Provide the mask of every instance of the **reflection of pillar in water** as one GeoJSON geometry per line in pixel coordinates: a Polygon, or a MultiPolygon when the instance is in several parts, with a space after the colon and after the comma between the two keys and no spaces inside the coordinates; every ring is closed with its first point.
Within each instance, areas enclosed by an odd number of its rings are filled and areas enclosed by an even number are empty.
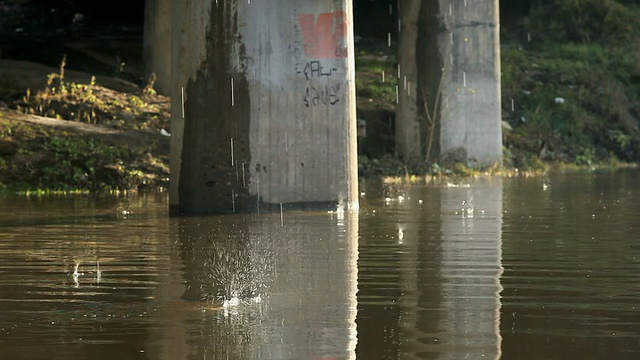
{"type": "Polygon", "coordinates": [[[260,221],[250,216],[228,216],[201,218],[180,218],[176,243],[182,265],[174,267],[182,270],[181,292],[172,292],[173,298],[164,313],[172,317],[171,323],[180,323],[184,333],[171,340],[172,346],[163,346],[177,354],[177,349],[185,349],[180,353],[208,359],[255,358],[268,346],[270,337],[268,325],[271,321],[261,303],[254,303],[250,298],[258,293],[264,296],[273,272],[272,266],[280,254],[278,250],[280,233],[274,233],[260,225],[260,221]],[[222,302],[231,296],[239,296],[242,304],[226,310],[221,308],[222,302]]]}
{"type": "Polygon", "coordinates": [[[280,224],[279,215],[196,218],[181,218],[175,236],[175,259],[170,268],[180,270],[164,279],[173,285],[161,285],[163,295],[158,297],[162,321],[173,325],[161,327],[177,333],[170,335],[161,332],[151,341],[160,345],[153,349],[154,357],[178,359],[190,357],[212,359],[354,359],[356,339],[358,234],[358,214],[330,215],[324,214],[286,214],[284,228],[280,224]],[[226,292],[225,282],[206,284],[212,278],[211,274],[245,280],[263,285],[261,303],[253,303],[247,298],[238,306],[226,310],[215,309],[204,301],[212,290],[222,289],[226,292]],[[225,259],[216,263],[218,269],[203,265],[220,255],[225,259]]]}
{"type": "MultiPolygon", "coordinates": [[[[188,314],[188,312],[176,312],[169,306],[169,313],[164,309],[158,313],[154,312],[152,316],[156,316],[160,319],[166,321],[165,325],[159,327],[159,331],[153,332],[149,339],[149,343],[147,347],[150,358],[165,360],[182,359],[186,359],[189,352],[187,342],[188,337],[184,319],[180,315],[188,314]]],[[[164,271],[159,271],[159,276],[155,296],[156,301],[161,304],[172,304],[184,294],[184,281],[179,270],[184,266],[180,258],[176,252],[170,251],[169,256],[165,264],[166,267],[164,271]]],[[[166,241],[170,244],[178,243],[179,235],[180,231],[178,226],[172,226],[170,229],[170,235],[166,241]]]]}
{"type": "Polygon", "coordinates": [[[348,216],[349,222],[346,227],[347,235],[346,241],[347,245],[348,281],[348,286],[346,295],[348,300],[349,307],[347,312],[348,320],[348,330],[347,359],[356,359],[357,331],[356,319],[357,315],[358,270],[357,264],[358,264],[359,223],[359,214],[350,212],[348,216]]]}
{"type": "Polygon", "coordinates": [[[500,312],[500,293],[502,289],[500,278],[503,270],[501,262],[502,188],[502,178],[485,178],[474,181],[470,187],[443,188],[441,197],[442,227],[442,303],[443,315],[440,320],[441,334],[452,335],[439,338],[440,344],[450,349],[451,359],[469,358],[470,359],[489,358],[498,359],[501,353],[501,337],[499,332],[500,312]]]}
{"type": "Polygon", "coordinates": [[[402,337],[400,358],[410,360],[424,358],[424,354],[438,351],[438,344],[434,344],[430,341],[439,330],[438,322],[441,314],[440,305],[442,301],[441,290],[440,261],[440,211],[440,192],[434,188],[415,187],[409,189],[408,198],[413,199],[404,205],[407,211],[400,212],[398,220],[405,223],[404,233],[399,267],[402,290],[402,295],[398,301],[402,308],[399,324],[402,337]],[[416,204],[415,199],[424,200],[421,204],[416,204]]]}
{"type": "Polygon", "coordinates": [[[268,353],[262,353],[262,358],[293,359],[355,359],[357,299],[358,213],[333,218],[301,215],[297,220],[290,217],[287,226],[283,229],[288,232],[285,236],[297,250],[296,256],[280,257],[277,268],[278,276],[269,298],[269,316],[274,319],[271,331],[273,339],[268,353]]]}

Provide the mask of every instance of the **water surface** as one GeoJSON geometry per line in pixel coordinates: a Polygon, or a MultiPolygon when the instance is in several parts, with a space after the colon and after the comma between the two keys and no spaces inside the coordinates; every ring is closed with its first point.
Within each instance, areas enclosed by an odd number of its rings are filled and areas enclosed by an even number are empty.
{"type": "Polygon", "coordinates": [[[359,214],[298,213],[168,218],[166,193],[119,196],[57,196],[40,198],[0,197],[0,359],[537,359],[640,359],[640,281],[640,237],[636,228],[640,216],[639,173],[630,172],[612,174],[553,175],[539,178],[482,178],[435,186],[400,186],[366,185],[359,214]],[[240,303],[224,307],[224,302],[237,297],[240,303]]]}

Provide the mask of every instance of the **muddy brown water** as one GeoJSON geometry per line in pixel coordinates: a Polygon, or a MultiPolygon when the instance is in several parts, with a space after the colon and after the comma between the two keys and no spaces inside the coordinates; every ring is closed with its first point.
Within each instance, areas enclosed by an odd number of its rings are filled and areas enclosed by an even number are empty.
{"type": "Polygon", "coordinates": [[[59,196],[39,198],[0,197],[0,359],[499,359],[640,359],[640,173],[625,172],[612,174],[553,175],[539,178],[479,179],[441,186],[386,187],[368,184],[359,214],[297,213],[271,214],[169,218],[167,194],[124,196],[59,196]],[[222,302],[231,295],[238,295],[241,303],[224,308],[222,302]]]}

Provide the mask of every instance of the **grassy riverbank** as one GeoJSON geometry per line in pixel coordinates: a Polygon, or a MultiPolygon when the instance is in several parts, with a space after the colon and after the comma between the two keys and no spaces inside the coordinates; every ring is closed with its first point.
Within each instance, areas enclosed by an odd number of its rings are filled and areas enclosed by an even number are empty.
{"type": "Polygon", "coordinates": [[[640,158],[640,131],[638,124],[640,109],[640,28],[637,20],[640,16],[640,8],[636,5],[627,5],[611,0],[601,1],[590,0],[579,2],[554,2],[532,8],[526,16],[503,25],[502,44],[502,72],[503,118],[514,129],[505,135],[506,165],[517,167],[536,167],[540,162],[573,164],[589,167],[600,163],[637,162],[640,158]]]}
{"type": "Polygon", "coordinates": [[[19,192],[68,191],[96,191],[166,187],[168,180],[169,142],[168,137],[161,135],[161,129],[169,129],[169,99],[154,93],[152,88],[140,89],[136,85],[105,77],[102,85],[96,78],[83,73],[65,70],[64,63],[56,70],[38,64],[0,60],[0,79],[4,84],[4,106],[0,108],[0,191],[19,192]],[[32,75],[15,78],[23,72],[32,75]]]}

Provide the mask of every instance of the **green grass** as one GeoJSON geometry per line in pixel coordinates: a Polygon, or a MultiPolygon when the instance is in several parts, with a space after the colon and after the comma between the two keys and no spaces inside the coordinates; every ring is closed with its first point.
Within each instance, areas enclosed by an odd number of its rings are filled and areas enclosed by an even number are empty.
{"type": "Polygon", "coordinates": [[[637,20],[640,16],[640,6],[616,0],[574,0],[536,3],[526,15],[511,24],[512,28],[503,28],[504,40],[501,48],[503,111],[503,118],[515,129],[504,138],[511,160],[525,166],[535,166],[537,156],[545,149],[547,156],[542,160],[589,167],[593,164],[640,161],[640,132],[638,128],[640,111],[640,26],[637,20]],[[564,98],[564,104],[555,104],[556,97],[564,98]],[[529,37],[531,41],[521,41],[529,37]]]}
{"type": "Polygon", "coordinates": [[[391,104],[395,104],[396,98],[396,88],[397,82],[395,66],[391,61],[367,58],[356,57],[356,71],[360,75],[356,77],[356,86],[357,96],[384,102],[391,104]],[[383,72],[384,74],[384,83],[383,80],[383,72]]]}
{"type": "Polygon", "coordinates": [[[638,100],[640,72],[640,54],[613,46],[606,46],[598,43],[584,44],[569,44],[552,45],[539,49],[521,49],[514,47],[505,47],[502,52],[502,83],[504,114],[514,129],[515,135],[547,143],[562,159],[579,163],[603,161],[611,156],[627,161],[639,160],[640,135],[636,128],[637,121],[634,115],[640,113],[640,104],[638,100]],[[564,104],[557,104],[555,98],[564,98],[564,104]],[[516,109],[511,108],[512,100],[516,109]]]}
{"type": "Polygon", "coordinates": [[[374,100],[378,100],[383,101],[389,103],[395,103],[396,95],[396,88],[395,79],[393,82],[389,81],[385,81],[384,83],[380,80],[367,81],[363,80],[356,80],[357,96],[362,97],[368,98],[374,100]]]}

